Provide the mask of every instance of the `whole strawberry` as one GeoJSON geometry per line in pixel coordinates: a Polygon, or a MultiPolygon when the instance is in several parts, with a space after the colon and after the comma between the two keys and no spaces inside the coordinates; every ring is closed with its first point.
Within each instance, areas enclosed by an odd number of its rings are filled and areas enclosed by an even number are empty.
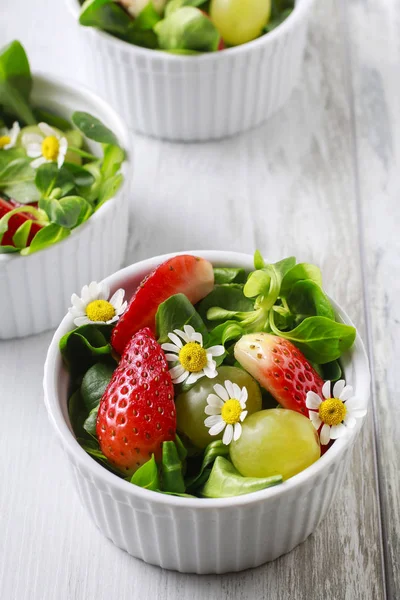
{"type": "Polygon", "coordinates": [[[324,381],[308,362],[302,353],[291,342],[280,337],[265,333],[256,333],[243,336],[236,344],[234,351],[235,357],[242,367],[247,371],[285,408],[293,410],[308,416],[308,410],[306,406],[306,394],[311,390],[320,395],[324,381]]]}
{"type": "Polygon", "coordinates": [[[101,400],[98,414],[96,432],[102,452],[114,466],[120,469],[127,475],[131,475],[154,454],[157,461],[161,456],[162,442],[175,439],[176,427],[176,417],[174,399],[174,390],[164,353],[148,327],[135,334],[127,346],[119,364],[101,400]]]}

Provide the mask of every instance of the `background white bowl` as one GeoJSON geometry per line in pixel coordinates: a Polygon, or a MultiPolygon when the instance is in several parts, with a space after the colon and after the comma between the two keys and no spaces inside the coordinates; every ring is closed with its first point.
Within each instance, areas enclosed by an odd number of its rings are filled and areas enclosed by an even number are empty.
{"type": "MultiPolygon", "coordinates": [[[[336,441],[326,454],[304,471],[278,486],[248,495],[226,499],[189,499],[163,495],[134,486],[107,471],[88,456],[76,441],[69,422],[67,402],[68,398],[69,375],[63,365],[58,346],[60,338],[74,326],[68,314],[58,327],[49,349],[45,366],[44,379],[45,400],[50,420],[68,456],[77,489],[83,504],[99,529],[119,547],[149,563],[184,572],[209,573],[221,573],[246,569],[270,561],[291,550],[308,537],[326,515],[342,482],[351,451],[364,420],[360,419],[348,435],[336,441]]],[[[366,407],[369,401],[370,381],[368,362],[362,341],[358,335],[353,348],[342,357],[347,379],[366,407]]],[[[112,290],[122,287],[126,289],[128,298],[143,277],[172,254],[149,259],[130,266],[107,278],[112,290]]],[[[209,259],[215,266],[243,266],[247,271],[253,268],[252,256],[232,252],[200,251],[190,253],[209,259]]],[[[352,325],[347,315],[333,302],[339,320],[352,325]]]]}
{"type": "Polygon", "coordinates": [[[107,98],[124,117],[131,128],[141,133],[171,140],[193,141],[215,139],[239,133],[259,124],[270,116],[286,102],[300,76],[310,15],[315,0],[297,0],[295,10],[284,23],[272,32],[244,45],[218,52],[194,56],[180,56],[138,47],[122,41],[102,31],[78,25],[78,19],[80,7],[77,0],[65,0],[85,39],[88,62],[87,72],[92,76],[91,85],[107,98]]]}
{"type": "MultiPolygon", "coordinates": [[[[83,86],[75,86],[57,78],[35,75],[32,96],[33,103],[69,119],[75,110],[86,111],[98,118],[114,131],[122,147],[126,150],[127,158],[122,169],[125,181],[115,196],[107,202],[84,224],[71,232],[69,237],[49,248],[27,256],[16,254],[0,254],[0,340],[34,334],[56,327],[68,308],[71,294],[80,291],[83,285],[93,280],[99,281],[119,268],[123,261],[127,240],[129,195],[132,171],[130,140],[123,122],[108,104],[83,86]]],[[[99,145],[93,142],[88,144],[94,154],[99,154],[99,145]]]]}

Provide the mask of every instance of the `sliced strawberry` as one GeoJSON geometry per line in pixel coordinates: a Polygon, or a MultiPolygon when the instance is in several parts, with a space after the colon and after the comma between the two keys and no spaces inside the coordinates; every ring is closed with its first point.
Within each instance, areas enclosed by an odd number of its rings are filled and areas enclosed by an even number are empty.
{"type": "Polygon", "coordinates": [[[291,342],[280,337],[265,333],[256,333],[243,336],[236,344],[234,352],[236,360],[274,397],[282,407],[299,412],[308,416],[308,410],[306,406],[306,393],[311,390],[320,395],[324,381],[312,367],[301,352],[291,342]]]}
{"type": "Polygon", "coordinates": [[[155,316],[159,305],[171,296],[178,293],[183,293],[194,305],[212,291],[214,284],[214,276],[212,264],[205,259],[188,255],[181,255],[172,258],[163,263],[141,282],[124,313],[113,330],[111,340],[112,345],[116,352],[122,354],[131,337],[138,331],[144,327],[148,327],[155,332],[155,316]]]}
{"type": "Polygon", "coordinates": [[[175,440],[176,428],[176,417],[174,399],[174,389],[165,356],[150,329],[146,328],[140,331],[131,339],[111,380],[101,400],[98,414],[96,430],[101,450],[112,464],[130,476],[154,454],[157,461],[161,458],[162,441],[175,440]]]}
{"type": "MultiPolygon", "coordinates": [[[[13,237],[20,226],[31,219],[32,223],[27,242],[28,247],[36,233],[43,227],[43,226],[32,219],[30,214],[21,212],[12,216],[8,222],[8,228],[1,240],[0,245],[5,246],[16,246],[13,242],[13,237]]],[[[14,205],[0,197],[0,219],[16,207],[14,205]]]]}

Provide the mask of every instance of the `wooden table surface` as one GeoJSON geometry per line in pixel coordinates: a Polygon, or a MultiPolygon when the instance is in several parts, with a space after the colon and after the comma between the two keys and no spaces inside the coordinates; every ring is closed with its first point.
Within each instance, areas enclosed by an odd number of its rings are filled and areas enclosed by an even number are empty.
{"type": "MultiPolygon", "coordinates": [[[[51,332],[23,340],[0,342],[0,540],[0,600],[179,600],[184,599],[375,600],[400,598],[400,475],[400,403],[397,398],[396,373],[400,368],[400,5],[398,0],[319,0],[313,17],[302,80],[286,106],[262,127],[233,139],[198,145],[170,144],[135,136],[135,174],[127,264],[152,255],[179,250],[209,248],[252,252],[256,247],[273,260],[292,254],[322,266],[327,291],[346,309],[368,344],[373,375],[372,405],[367,424],[357,444],[345,483],[328,517],[307,541],[288,555],[258,569],[239,574],[201,577],[164,571],[135,560],[106,540],[88,519],[71,485],[65,458],[50,428],[43,403],[42,370],[51,332]]],[[[78,29],[61,2],[10,0],[0,19],[1,44],[18,37],[25,45],[35,70],[43,70],[87,82],[78,29]]]]}

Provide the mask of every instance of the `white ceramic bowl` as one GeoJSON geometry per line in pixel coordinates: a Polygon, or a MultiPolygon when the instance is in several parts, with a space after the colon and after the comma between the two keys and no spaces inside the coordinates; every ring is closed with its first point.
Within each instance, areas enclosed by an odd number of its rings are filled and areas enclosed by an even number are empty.
{"type": "Polygon", "coordinates": [[[93,76],[92,84],[123,115],[130,127],[141,133],[171,140],[196,141],[222,138],[244,131],[261,123],[284,104],[289,97],[300,76],[307,36],[307,31],[314,0],[297,0],[295,10],[284,23],[272,32],[244,45],[218,52],[194,56],[180,56],[138,47],[127,43],[99,30],[80,26],[78,20],[80,6],[77,0],[65,0],[87,43],[88,72],[93,76]]]}
{"type": "MultiPolygon", "coordinates": [[[[323,457],[307,469],[278,486],[244,496],[226,499],[189,499],[164,495],[137,487],[110,473],[88,456],[76,441],[69,422],[67,406],[69,376],[63,365],[58,348],[59,339],[73,327],[71,317],[67,315],[56,332],[48,352],[44,376],[45,400],[50,420],[68,456],[77,489],[82,502],[100,530],[118,546],[132,555],[152,564],[182,572],[209,573],[221,573],[255,567],[288,552],[308,537],[326,515],[342,482],[353,445],[364,421],[360,419],[355,428],[345,437],[338,439],[323,457]]],[[[367,407],[369,399],[370,378],[367,358],[362,341],[358,335],[353,348],[343,356],[343,363],[348,381],[354,386],[356,394],[367,407]]],[[[127,267],[107,279],[112,289],[126,288],[129,296],[144,276],[172,254],[150,259],[127,267]]],[[[244,254],[216,251],[202,251],[191,253],[208,259],[216,266],[241,266],[250,271],[253,266],[252,257],[244,254]]],[[[333,302],[338,318],[345,323],[352,324],[347,315],[333,302]]]]}
{"type": "MultiPolygon", "coordinates": [[[[127,241],[129,194],[132,166],[130,140],[123,122],[108,104],[83,86],[76,86],[53,77],[35,76],[32,99],[35,105],[45,108],[69,119],[75,110],[87,111],[103,121],[116,135],[121,145],[127,151],[127,158],[122,169],[125,180],[115,197],[106,202],[86,223],[71,232],[69,237],[49,248],[27,256],[16,254],[0,254],[0,340],[34,334],[56,327],[68,308],[71,294],[80,291],[83,285],[93,280],[99,281],[119,268],[123,261],[127,241]]],[[[88,144],[93,153],[99,154],[99,145],[93,142],[88,144]]]]}

